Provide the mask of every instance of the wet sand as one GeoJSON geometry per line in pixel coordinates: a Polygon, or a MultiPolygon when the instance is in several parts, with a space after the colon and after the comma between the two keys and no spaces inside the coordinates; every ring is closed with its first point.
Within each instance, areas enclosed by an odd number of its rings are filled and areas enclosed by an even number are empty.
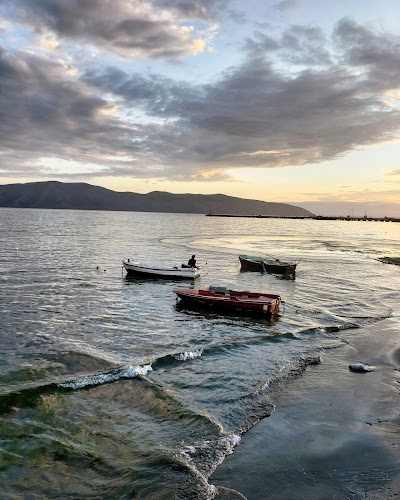
{"type": "Polygon", "coordinates": [[[348,331],[340,335],[347,343],[344,347],[323,353],[321,365],[310,366],[302,376],[288,384],[273,401],[276,406],[275,412],[246,433],[232,455],[226,458],[210,479],[211,484],[234,489],[250,500],[267,499],[388,499],[400,498],[400,408],[399,404],[400,378],[400,317],[396,316],[379,322],[361,330],[348,331]],[[354,373],[349,370],[349,363],[361,362],[374,366],[374,371],[369,373],[354,373]]]}

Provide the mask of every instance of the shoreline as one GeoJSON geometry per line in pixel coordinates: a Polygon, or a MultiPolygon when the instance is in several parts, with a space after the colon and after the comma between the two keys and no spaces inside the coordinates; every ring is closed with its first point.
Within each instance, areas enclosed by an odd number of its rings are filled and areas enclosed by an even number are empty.
{"type": "Polygon", "coordinates": [[[317,500],[329,498],[366,498],[374,500],[400,498],[400,436],[398,432],[400,417],[398,406],[400,375],[400,317],[395,315],[377,323],[354,331],[350,330],[338,335],[345,343],[342,348],[323,352],[321,364],[310,366],[302,376],[292,382],[272,399],[276,407],[271,416],[261,421],[242,437],[242,441],[209,478],[210,483],[221,488],[221,494],[215,498],[224,498],[224,488],[229,488],[252,500],[275,499],[298,499],[317,500]],[[367,373],[354,373],[349,370],[349,363],[361,362],[374,366],[374,371],[367,373]]]}

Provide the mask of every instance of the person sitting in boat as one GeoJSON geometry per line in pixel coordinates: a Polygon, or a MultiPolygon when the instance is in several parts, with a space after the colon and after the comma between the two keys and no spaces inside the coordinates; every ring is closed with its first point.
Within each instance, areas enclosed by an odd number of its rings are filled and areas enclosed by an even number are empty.
{"type": "Polygon", "coordinates": [[[196,262],[195,255],[191,255],[193,256],[189,259],[188,263],[188,267],[194,268],[198,267],[196,265],[196,262]]]}

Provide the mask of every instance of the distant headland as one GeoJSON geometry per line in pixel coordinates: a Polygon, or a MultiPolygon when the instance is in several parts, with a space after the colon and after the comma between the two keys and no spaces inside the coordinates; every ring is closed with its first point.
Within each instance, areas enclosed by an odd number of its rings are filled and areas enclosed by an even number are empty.
{"type": "Polygon", "coordinates": [[[254,216],[260,214],[264,216],[293,217],[300,217],[313,218],[314,214],[305,209],[290,204],[269,202],[233,197],[220,194],[205,195],[195,194],[175,194],[158,191],[142,194],[130,192],[116,192],[105,188],[84,183],[64,183],[56,181],[46,181],[21,184],[10,184],[0,186],[0,207],[19,208],[64,209],[122,211],[180,213],[206,214],[211,213],[229,213],[240,214],[244,216],[254,216]]]}

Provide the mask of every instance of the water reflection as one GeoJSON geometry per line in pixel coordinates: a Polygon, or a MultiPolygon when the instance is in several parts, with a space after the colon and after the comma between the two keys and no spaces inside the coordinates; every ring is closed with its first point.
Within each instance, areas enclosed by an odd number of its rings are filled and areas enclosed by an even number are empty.
{"type": "Polygon", "coordinates": [[[242,273],[250,273],[262,275],[271,275],[281,280],[295,280],[296,276],[296,272],[288,272],[281,274],[283,273],[275,273],[267,271],[254,270],[250,269],[246,269],[240,268],[239,272],[242,273]]]}
{"type": "Polygon", "coordinates": [[[265,313],[258,311],[251,311],[231,310],[215,306],[207,307],[206,305],[190,303],[178,300],[175,305],[176,312],[184,313],[193,316],[193,315],[207,319],[224,318],[243,320],[243,318],[248,318],[249,322],[264,323],[269,326],[277,323],[280,318],[279,314],[270,316],[266,316],[265,313]]]}
{"type": "Polygon", "coordinates": [[[124,283],[127,285],[138,284],[142,285],[149,284],[155,285],[154,284],[166,285],[172,288],[179,286],[183,288],[194,288],[194,282],[190,280],[186,281],[176,279],[172,278],[146,277],[142,277],[130,275],[124,275],[124,283]]]}

